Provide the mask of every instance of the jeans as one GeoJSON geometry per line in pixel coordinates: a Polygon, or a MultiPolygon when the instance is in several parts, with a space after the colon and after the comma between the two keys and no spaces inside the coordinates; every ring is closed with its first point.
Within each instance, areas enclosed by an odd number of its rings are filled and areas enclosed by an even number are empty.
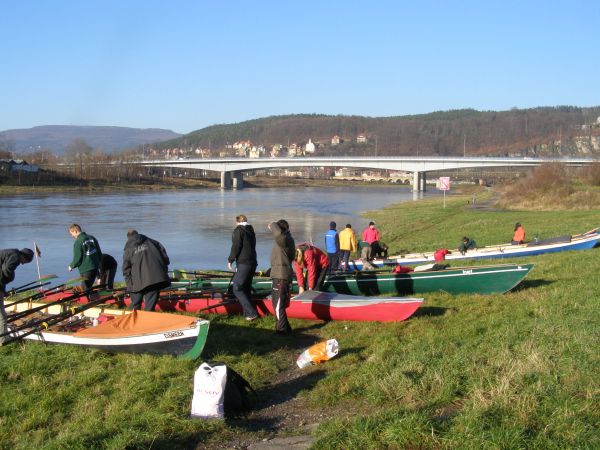
{"type": "Polygon", "coordinates": [[[160,290],[156,288],[156,285],[153,285],[146,288],[139,292],[130,292],[130,296],[131,302],[129,309],[132,310],[141,310],[142,300],[144,301],[144,311],[153,311],[157,302],[160,290]]]}
{"type": "Polygon", "coordinates": [[[243,308],[244,317],[251,318],[258,316],[257,312],[251,301],[251,290],[254,273],[256,269],[256,265],[244,264],[237,264],[237,269],[232,279],[232,291],[234,295],[243,308]]]}

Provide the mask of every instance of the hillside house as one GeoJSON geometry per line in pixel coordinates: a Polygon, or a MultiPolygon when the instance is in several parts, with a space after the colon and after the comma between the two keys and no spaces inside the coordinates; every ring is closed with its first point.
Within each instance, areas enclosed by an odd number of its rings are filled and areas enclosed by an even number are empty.
{"type": "Polygon", "coordinates": [[[305,146],[305,153],[315,154],[316,147],[315,145],[309,137],[309,140],[307,144],[305,146]]]}
{"type": "Polygon", "coordinates": [[[368,141],[367,136],[363,134],[361,134],[357,136],[356,141],[359,144],[366,144],[368,141]]]}
{"type": "Polygon", "coordinates": [[[8,173],[9,172],[24,172],[37,173],[39,170],[39,166],[35,165],[29,165],[26,161],[22,160],[4,159],[0,159],[0,172],[8,173]]]}

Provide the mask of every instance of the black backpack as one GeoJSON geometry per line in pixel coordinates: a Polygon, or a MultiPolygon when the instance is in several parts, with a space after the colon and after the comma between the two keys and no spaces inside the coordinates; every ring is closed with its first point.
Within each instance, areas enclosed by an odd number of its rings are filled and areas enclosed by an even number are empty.
{"type": "Polygon", "coordinates": [[[211,367],[220,366],[226,366],[226,380],[224,396],[224,412],[227,417],[235,416],[241,413],[251,410],[255,405],[257,398],[257,394],[248,381],[232,368],[221,362],[208,363],[211,367]]]}

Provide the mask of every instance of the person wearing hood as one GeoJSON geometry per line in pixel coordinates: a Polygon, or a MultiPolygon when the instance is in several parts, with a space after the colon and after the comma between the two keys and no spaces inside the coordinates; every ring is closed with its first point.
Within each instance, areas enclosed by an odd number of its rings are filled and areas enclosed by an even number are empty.
{"type": "Polygon", "coordinates": [[[169,258],[165,249],[161,243],[133,230],[128,230],[127,235],[128,240],[125,245],[124,250],[122,271],[127,284],[127,289],[130,294],[131,302],[130,309],[135,310],[141,309],[142,299],[144,303],[144,310],[153,311],[157,302],[160,290],[171,285],[168,273],[169,258]]]}
{"type": "MultiPolygon", "coordinates": [[[[20,250],[16,249],[6,249],[0,250],[0,334],[3,334],[7,332],[7,327],[6,320],[7,318],[4,306],[4,298],[6,285],[14,280],[15,276],[15,271],[18,266],[22,264],[30,263],[33,259],[34,253],[31,249],[25,248],[20,250]]],[[[2,345],[7,338],[7,336],[0,336],[0,345],[2,345]]]]}
{"type": "Polygon", "coordinates": [[[236,217],[236,227],[232,234],[232,244],[228,261],[228,266],[230,270],[236,265],[236,270],[232,278],[232,292],[242,307],[246,320],[251,321],[258,318],[258,314],[251,301],[251,292],[252,282],[257,265],[256,242],[255,231],[245,215],[241,214],[236,217]]]}

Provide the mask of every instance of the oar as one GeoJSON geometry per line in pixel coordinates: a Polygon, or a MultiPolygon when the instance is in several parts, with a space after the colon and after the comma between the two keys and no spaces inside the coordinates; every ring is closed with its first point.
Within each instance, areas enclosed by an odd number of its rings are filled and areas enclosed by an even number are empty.
{"type": "Polygon", "coordinates": [[[28,290],[32,288],[31,286],[35,284],[39,284],[55,278],[58,278],[57,275],[53,275],[48,275],[40,278],[36,280],[15,288],[13,288],[9,291],[10,293],[9,297],[10,296],[23,291],[24,290],[28,290]],[[28,289],[23,289],[26,288],[28,289]]]}
{"type": "Polygon", "coordinates": [[[214,309],[218,307],[223,306],[230,304],[237,303],[237,300],[235,300],[227,299],[213,305],[206,307],[200,309],[195,312],[200,313],[209,310],[214,309]]]}
{"type": "Polygon", "coordinates": [[[22,298],[11,303],[5,305],[5,309],[16,304],[30,301],[38,299],[47,295],[48,294],[53,294],[63,292],[72,285],[79,282],[84,279],[80,277],[66,282],[60,285],[55,286],[51,288],[41,291],[26,297],[22,298]]]}
{"type": "MultiPolygon", "coordinates": [[[[91,289],[62,298],[52,302],[46,303],[37,307],[32,308],[19,312],[12,314],[7,318],[7,322],[13,322],[16,320],[52,306],[76,300],[84,296],[88,296],[94,293],[98,293],[98,288],[94,287],[91,289]]],[[[98,287],[104,287],[103,285],[98,287]]]]}
{"type": "Polygon", "coordinates": [[[69,310],[46,319],[40,319],[20,328],[13,329],[11,331],[0,336],[3,336],[21,331],[27,328],[31,328],[31,329],[21,334],[4,341],[3,346],[13,342],[21,340],[25,337],[48,328],[53,325],[63,321],[84,311],[104,302],[107,299],[99,299],[77,307],[69,309],[69,310]]]}
{"type": "Polygon", "coordinates": [[[207,272],[201,271],[190,271],[182,269],[178,269],[174,271],[173,270],[173,274],[180,273],[184,274],[198,276],[202,278],[200,279],[207,278],[226,278],[231,277],[234,272],[224,271],[220,271],[216,273],[207,272]]]}

